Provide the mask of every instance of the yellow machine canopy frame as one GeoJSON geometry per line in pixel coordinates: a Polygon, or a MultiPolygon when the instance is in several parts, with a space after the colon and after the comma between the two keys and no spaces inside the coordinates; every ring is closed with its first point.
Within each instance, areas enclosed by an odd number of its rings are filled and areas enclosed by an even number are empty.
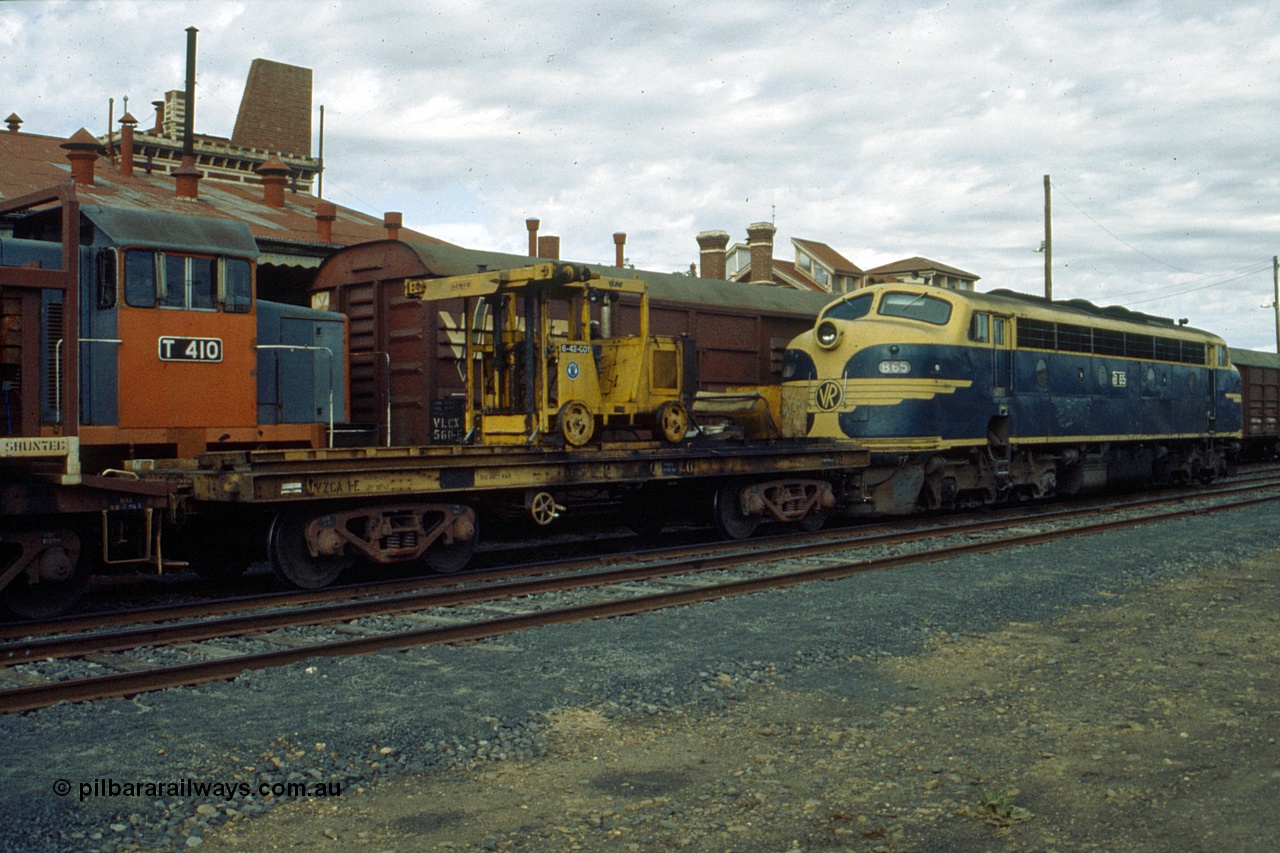
{"type": "Polygon", "coordinates": [[[601,276],[583,266],[546,262],[526,267],[442,278],[405,280],[405,296],[430,301],[463,299],[464,377],[466,382],[465,441],[482,444],[561,443],[582,447],[606,429],[639,438],[648,433],[672,443],[683,441],[690,428],[689,402],[696,387],[693,364],[694,346],[688,339],[649,335],[649,291],[644,281],[601,276]],[[592,318],[593,306],[609,307],[624,294],[639,298],[639,335],[613,338],[592,318]]]}

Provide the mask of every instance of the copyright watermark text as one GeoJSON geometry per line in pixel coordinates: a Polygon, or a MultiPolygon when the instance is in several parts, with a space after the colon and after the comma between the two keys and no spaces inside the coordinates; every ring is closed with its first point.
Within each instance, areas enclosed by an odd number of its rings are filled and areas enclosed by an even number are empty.
{"type": "Polygon", "coordinates": [[[65,778],[57,778],[51,785],[53,793],[58,796],[77,795],[80,801],[96,798],[131,797],[211,797],[224,800],[247,797],[254,794],[264,797],[324,797],[341,796],[343,787],[342,782],[311,782],[291,781],[265,782],[255,785],[247,781],[229,780],[212,781],[186,778],[178,780],[119,780],[112,778],[96,778],[91,780],[74,782],[65,778]]]}

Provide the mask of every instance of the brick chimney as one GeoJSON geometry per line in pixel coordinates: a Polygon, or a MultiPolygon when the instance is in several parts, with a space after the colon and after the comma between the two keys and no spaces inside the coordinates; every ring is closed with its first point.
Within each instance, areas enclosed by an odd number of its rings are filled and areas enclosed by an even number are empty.
{"type": "Polygon", "coordinates": [[[700,250],[701,277],[724,280],[726,276],[726,250],[731,236],[726,232],[721,230],[700,232],[696,237],[700,250]]]}
{"type": "Polygon", "coordinates": [[[526,226],[528,230],[528,253],[530,257],[538,257],[538,232],[540,221],[535,218],[530,218],[526,220],[526,226]]]}
{"type": "Polygon", "coordinates": [[[333,223],[336,219],[336,204],[326,201],[319,201],[316,206],[315,218],[317,222],[317,230],[321,241],[327,243],[333,243],[333,223]]]}
{"type": "Polygon", "coordinates": [[[388,212],[384,214],[384,226],[388,233],[387,239],[392,240],[399,240],[399,232],[402,226],[402,213],[398,212],[388,212]]]}
{"type": "Polygon", "coordinates": [[[151,102],[155,110],[156,118],[154,127],[152,131],[153,135],[159,136],[163,135],[165,101],[161,100],[151,102]]]}
{"type": "Polygon", "coordinates": [[[751,262],[749,282],[753,283],[766,284],[773,284],[773,239],[777,228],[770,222],[757,222],[748,226],[747,231],[751,262]]]}
{"type": "Polygon", "coordinates": [[[542,236],[537,239],[537,257],[553,260],[560,260],[560,238],[557,236],[542,236]]]}
{"type": "Polygon", "coordinates": [[[82,128],[59,146],[67,150],[66,158],[70,161],[73,181],[78,185],[93,186],[95,178],[95,160],[105,150],[86,129],[82,128]]]}
{"type": "Polygon", "coordinates": [[[179,198],[194,200],[198,198],[198,184],[203,174],[195,166],[195,157],[183,157],[180,167],[170,172],[176,183],[175,195],[179,198]]]}
{"type": "Polygon", "coordinates": [[[134,165],[134,129],[138,122],[131,114],[126,112],[120,119],[121,129],[121,174],[125,177],[132,177],[134,165]]]}
{"type": "Polygon", "coordinates": [[[13,133],[18,133],[23,120],[15,113],[11,113],[9,117],[5,120],[8,128],[8,132],[13,133]]]}
{"type": "Polygon", "coordinates": [[[269,159],[254,170],[261,176],[264,188],[264,203],[268,206],[274,208],[283,208],[285,204],[285,189],[291,169],[276,156],[272,155],[269,159]]]}
{"type": "Polygon", "coordinates": [[[624,232],[614,232],[613,237],[615,248],[615,266],[621,269],[624,265],[625,259],[624,247],[625,249],[626,235],[624,232]]]}

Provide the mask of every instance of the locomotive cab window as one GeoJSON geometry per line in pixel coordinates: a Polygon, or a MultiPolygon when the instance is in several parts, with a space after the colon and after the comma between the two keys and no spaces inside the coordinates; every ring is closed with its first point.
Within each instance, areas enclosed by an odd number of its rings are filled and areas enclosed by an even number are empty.
{"type": "Polygon", "coordinates": [[[990,315],[979,313],[972,314],[969,332],[969,340],[980,343],[986,343],[990,342],[990,323],[991,319],[990,315]]]}
{"type": "Polygon", "coordinates": [[[924,294],[891,292],[883,295],[880,301],[879,313],[883,316],[901,317],[937,325],[945,325],[950,319],[952,308],[951,304],[944,300],[924,294]]]}
{"type": "Polygon", "coordinates": [[[969,339],[974,342],[981,343],[991,343],[1001,347],[1004,342],[1005,318],[983,313],[976,313],[972,315],[969,331],[969,339]]]}
{"type": "Polygon", "coordinates": [[[865,316],[870,312],[873,298],[872,294],[864,294],[841,301],[828,307],[822,315],[822,319],[849,320],[855,320],[865,316]]]}
{"type": "Polygon", "coordinates": [[[215,311],[220,306],[228,313],[247,313],[251,308],[252,294],[250,261],[239,258],[221,259],[132,249],[125,254],[124,301],[130,306],[209,311],[215,311]]]}

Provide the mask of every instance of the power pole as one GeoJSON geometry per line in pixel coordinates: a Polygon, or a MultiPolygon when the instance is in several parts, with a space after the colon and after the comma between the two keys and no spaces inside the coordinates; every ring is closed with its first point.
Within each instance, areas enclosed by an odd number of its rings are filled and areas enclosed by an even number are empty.
{"type": "Polygon", "coordinates": [[[1277,352],[1280,352],[1280,256],[1273,256],[1273,277],[1274,305],[1276,330],[1277,352]]]}
{"type": "Polygon", "coordinates": [[[1052,238],[1051,215],[1051,191],[1050,176],[1046,174],[1044,178],[1044,213],[1045,217],[1044,274],[1045,298],[1051,301],[1053,297],[1052,284],[1052,238]]]}

